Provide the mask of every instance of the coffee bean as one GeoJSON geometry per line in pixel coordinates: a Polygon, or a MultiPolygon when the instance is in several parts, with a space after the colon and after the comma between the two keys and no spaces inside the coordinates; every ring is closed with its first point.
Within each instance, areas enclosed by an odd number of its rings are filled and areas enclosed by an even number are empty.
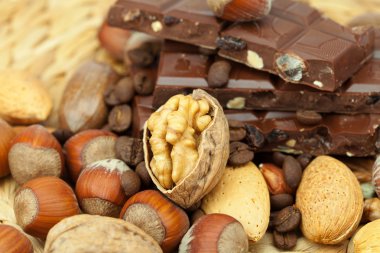
{"type": "Polygon", "coordinates": [[[246,135],[246,131],[245,126],[242,122],[236,121],[229,121],[228,120],[229,124],[230,142],[240,141],[244,139],[246,135]]]}
{"type": "Polygon", "coordinates": [[[140,163],[144,159],[143,148],[143,143],[141,139],[132,138],[125,136],[121,136],[123,137],[119,137],[116,141],[115,147],[116,155],[117,158],[122,160],[126,163],[131,166],[135,166],[140,163]]]}
{"type": "Polygon", "coordinates": [[[145,164],[144,160],[137,165],[135,170],[136,174],[140,177],[141,181],[142,184],[145,189],[150,187],[152,183],[152,180],[145,165],[145,164]]]}
{"type": "Polygon", "coordinates": [[[135,194],[140,190],[141,184],[141,180],[139,176],[132,170],[128,170],[124,172],[123,172],[121,176],[121,184],[123,188],[124,192],[127,197],[129,197],[135,194]]]}
{"type": "Polygon", "coordinates": [[[280,152],[274,152],[272,157],[273,161],[274,164],[280,167],[282,167],[284,160],[286,156],[286,155],[280,152]]]}
{"type": "Polygon", "coordinates": [[[273,234],[273,240],[275,247],[276,247],[283,250],[289,250],[295,247],[297,243],[298,238],[295,232],[283,233],[277,232],[279,231],[274,231],[273,234]]]}
{"type": "Polygon", "coordinates": [[[133,81],[131,77],[125,77],[120,80],[120,81],[113,85],[109,85],[106,90],[104,96],[105,101],[107,105],[113,106],[123,104],[130,102],[133,97],[135,92],[134,93],[133,81]]]}
{"type": "Polygon", "coordinates": [[[217,61],[212,64],[209,70],[207,79],[208,83],[209,88],[221,88],[227,85],[228,83],[231,70],[231,64],[227,61],[217,61]]]}
{"type": "Polygon", "coordinates": [[[120,105],[114,107],[109,114],[108,119],[108,123],[111,130],[119,133],[125,131],[130,127],[132,120],[132,111],[130,106],[128,105],[120,105]]]}
{"type": "Polygon", "coordinates": [[[133,75],[133,80],[134,88],[137,94],[145,96],[150,95],[153,93],[154,89],[154,82],[151,77],[146,71],[142,70],[138,71],[133,75]]]}
{"type": "Polygon", "coordinates": [[[304,169],[308,166],[311,161],[313,157],[311,155],[307,154],[301,154],[301,155],[297,157],[297,160],[300,164],[302,168],[303,169],[304,169]]]}
{"type": "Polygon", "coordinates": [[[75,134],[71,131],[66,129],[57,129],[52,133],[54,136],[62,146],[65,144],[68,139],[74,135],[75,134]]]}
{"type": "Polygon", "coordinates": [[[322,116],[318,112],[312,111],[307,111],[300,110],[296,112],[296,117],[298,121],[302,124],[307,125],[314,125],[319,124],[322,120],[322,116]]]}
{"type": "Polygon", "coordinates": [[[289,206],[284,208],[283,208],[277,215],[274,220],[273,225],[275,226],[275,230],[282,233],[293,231],[299,227],[301,220],[301,214],[298,208],[297,208],[293,206],[289,206]]]}
{"type": "Polygon", "coordinates": [[[299,185],[300,181],[301,181],[303,172],[300,164],[296,159],[291,156],[286,156],[284,160],[282,168],[283,168],[286,183],[290,186],[291,189],[296,190],[299,185]]]}
{"type": "Polygon", "coordinates": [[[292,195],[283,193],[285,194],[279,194],[270,196],[271,211],[272,210],[280,210],[288,206],[290,206],[294,204],[294,199],[292,195]]]}
{"type": "Polygon", "coordinates": [[[271,211],[270,214],[270,218],[268,227],[273,229],[274,227],[274,221],[279,212],[280,211],[271,211]]]}
{"type": "Polygon", "coordinates": [[[254,152],[252,150],[247,144],[240,142],[233,142],[231,143],[230,144],[230,155],[228,160],[228,164],[231,166],[241,166],[253,160],[254,156],[254,152]]]}
{"type": "Polygon", "coordinates": [[[152,42],[148,42],[141,44],[139,47],[132,49],[127,52],[127,56],[130,62],[134,65],[140,67],[147,67],[153,64],[158,55],[157,56],[157,51],[156,47],[157,47],[156,43],[152,42]]]}
{"type": "Polygon", "coordinates": [[[246,130],[247,132],[246,139],[249,145],[254,148],[260,148],[264,146],[265,141],[265,137],[263,133],[255,127],[254,126],[246,125],[246,130]]]}

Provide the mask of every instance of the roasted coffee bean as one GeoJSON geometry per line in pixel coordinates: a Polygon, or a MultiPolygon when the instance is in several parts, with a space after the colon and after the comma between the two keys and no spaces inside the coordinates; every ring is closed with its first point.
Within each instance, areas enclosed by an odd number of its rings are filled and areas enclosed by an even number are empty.
{"type": "Polygon", "coordinates": [[[133,75],[133,82],[135,91],[137,94],[145,96],[150,95],[153,93],[154,89],[154,82],[151,77],[146,71],[142,70],[138,71],[133,75]]]}
{"type": "Polygon", "coordinates": [[[148,42],[141,44],[139,47],[132,49],[127,52],[127,56],[130,62],[134,65],[140,67],[147,67],[153,64],[155,61],[158,55],[157,48],[157,43],[153,42],[148,42]]]}
{"type": "Polygon", "coordinates": [[[297,157],[297,160],[300,164],[302,168],[303,169],[304,169],[308,166],[311,161],[313,157],[311,155],[307,154],[302,154],[297,157]]]}
{"type": "Polygon", "coordinates": [[[299,185],[300,181],[301,181],[303,172],[300,164],[296,159],[291,156],[286,156],[283,163],[282,169],[283,169],[286,182],[293,190],[296,190],[299,185]]]}
{"type": "Polygon", "coordinates": [[[140,139],[132,138],[125,136],[121,136],[123,137],[119,137],[116,141],[115,147],[116,155],[117,158],[122,160],[127,164],[131,166],[135,166],[140,163],[144,159],[143,148],[143,141],[140,139]]]}
{"type": "Polygon", "coordinates": [[[286,155],[280,152],[274,152],[272,157],[273,161],[273,163],[279,167],[282,167],[284,160],[286,156],[286,155]]]}
{"type": "Polygon", "coordinates": [[[152,180],[145,165],[145,164],[144,160],[137,165],[135,170],[136,174],[140,177],[142,185],[145,189],[150,187],[152,184],[152,180]]]}
{"type": "Polygon", "coordinates": [[[273,229],[274,227],[274,220],[279,212],[280,211],[271,211],[270,214],[270,218],[268,227],[273,229]]]}
{"type": "Polygon", "coordinates": [[[113,106],[127,103],[131,101],[133,97],[135,92],[134,93],[133,81],[131,77],[125,77],[120,80],[120,81],[113,85],[109,85],[106,90],[104,96],[105,101],[107,105],[113,106]]]}
{"type": "Polygon", "coordinates": [[[276,231],[283,233],[292,231],[296,230],[299,226],[301,221],[301,214],[298,208],[297,208],[293,206],[290,206],[283,208],[277,215],[274,220],[273,224],[274,226],[276,231]]]}
{"type": "Polygon", "coordinates": [[[263,133],[255,127],[254,126],[246,125],[246,129],[247,133],[246,138],[247,141],[250,146],[256,148],[260,148],[264,146],[265,141],[265,137],[263,133]]]}
{"type": "Polygon", "coordinates": [[[124,192],[127,197],[130,197],[138,192],[139,192],[141,185],[141,180],[139,176],[132,170],[128,170],[121,174],[121,184],[123,188],[124,192]]]}
{"type": "Polygon", "coordinates": [[[231,65],[228,61],[218,61],[213,63],[210,68],[208,74],[207,80],[208,82],[208,86],[211,88],[221,88],[227,85],[228,83],[231,70],[232,66],[231,65]]]}
{"type": "Polygon", "coordinates": [[[62,146],[65,144],[68,139],[74,135],[75,134],[71,131],[66,129],[57,129],[52,133],[54,136],[62,146]]]}
{"type": "Polygon", "coordinates": [[[228,160],[228,164],[231,166],[241,166],[253,160],[254,156],[254,152],[252,150],[247,144],[240,142],[233,142],[231,143],[230,144],[230,155],[228,160]]]}
{"type": "Polygon", "coordinates": [[[231,142],[239,141],[243,140],[246,136],[246,131],[245,126],[242,122],[238,121],[228,121],[229,125],[230,141],[231,142]]]}
{"type": "Polygon", "coordinates": [[[318,112],[312,111],[302,110],[300,110],[296,112],[296,117],[299,123],[306,125],[314,125],[319,124],[322,120],[322,116],[318,112]]]}
{"type": "Polygon", "coordinates": [[[276,247],[283,250],[289,250],[295,247],[297,243],[298,238],[295,232],[283,233],[277,232],[279,231],[274,231],[273,234],[273,240],[275,247],[276,247]]]}
{"type": "Polygon", "coordinates": [[[109,114],[108,119],[108,123],[111,130],[119,133],[125,131],[130,127],[132,120],[132,111],[130,106],[128,105],[120,105],[114,107],[109,114]]]}
{"type": "Polygon", "coordinates": [[[294,204],[294,199],[292,195],[284,193],[285,194],[279,194],[270,196],[270,198],[271,210],[281,210],[286,207],[294,204]]]}

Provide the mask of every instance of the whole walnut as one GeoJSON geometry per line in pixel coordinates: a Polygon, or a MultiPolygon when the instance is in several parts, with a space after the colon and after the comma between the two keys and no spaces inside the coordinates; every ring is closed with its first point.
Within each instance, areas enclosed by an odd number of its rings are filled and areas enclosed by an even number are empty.
{"type": "Polygon", "coordinates": [[[228,123],[222,108],[217,100],[202,90],[195,90],[191,96],[177,95],[172,97],[149,118],[144,127],[144,156],[147,169],[154,183],[161,192],[183,208],[188,208],[198,201],[215,187],[220,180],[227,163],[229,152],[229,132],[228,123]]]}

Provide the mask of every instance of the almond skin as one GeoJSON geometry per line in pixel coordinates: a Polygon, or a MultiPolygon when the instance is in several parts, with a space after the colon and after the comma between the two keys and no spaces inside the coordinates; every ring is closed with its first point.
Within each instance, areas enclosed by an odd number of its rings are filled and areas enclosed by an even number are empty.
{"type": "Polygon", "coordinates": [[[326,156],[320,156],[313,160],[305,170],[303,176],[302,180],[296,195],[296,206],[300,209],[302,216],[302,221],[301,228],[304,235],[308,239],[317,243],[328,244],[338,244],[349,238],[357,228],[361,219],[363,208],[363,195],[358,181],[353,173],[346,165],[332,157],[326,156]]]}

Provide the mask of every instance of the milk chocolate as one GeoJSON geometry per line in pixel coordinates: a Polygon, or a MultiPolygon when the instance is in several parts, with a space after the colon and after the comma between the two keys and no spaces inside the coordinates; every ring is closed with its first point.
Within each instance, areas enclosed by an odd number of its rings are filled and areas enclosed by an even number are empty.
{"type": "Polygon", "coordinates": [[[225,109],[272,110],[286,111],[309,110],[326,113],[330,112],[347,114],[370,113],[380,113],[380,59],[373,59],[369,62],[347,82],[334,93],[323,91],[300,85],[290,84],[265,72],[254,70],[244,65],[232,62],[232,68],[229,81],[226,87],[218,89],[210,88],[207,83],[207,76],[210,65],[219,58],[212,55],[200,54],[198,48],[181,43],[166,41],[161,53],[158,77],[154,95],[153,104],[154,108],[158,108],[172,96],[179,93],[186,94],[191,93],[194,88],[202,88],[217,99],[225,109]],[[234,108],[234,102],[240,98],[240,104],[234,108]]]}
{"type": "MultiPolygon", "coordinates": [[[[327,155],[335,155],[356,156],[360,157],[374,155],[380,151],[380,114],[365,114],[353,115],[331,114],[324,114],[320,123],[315,125],[304,125],[298,121],[295,112],[276,112],[229,110],[225,110],[225,114],[229,120],[239,121],[245,124],[247,131],[247,135],[245,141],[253,147],[256,152],[266,152],[279,151],[294,154],[327,155]]],[[[135,96],[133,104],[133,132],[136,137],[141,137],[143,126],[146,121],[154,110],[151,105],[153,99],[152,96],[147,97],[135,96]]]]}
{"type": "Polygon", "coordinates": [[[305,4],[286,0],[274,0],[271,13],[259,21],[233,24],[221,21],[215,17],[208,7],[205,0],[159,0],[155,1],[145,0],[118,0],[110,11],[108,20],[111,25],[127,29],[133,29],[148,33],[162,38],[175,40],[213,49],[219,48],[219,55],[232,60],[246,64],[250,67],[276,74],[288,82],[303,84],[325,91],[335,91],[370,59],[373,53],[374,37],[373,29],[369,28],[359,27],[353,29],[344,27],[329,19],[324,17],[315,9],[305,4]]]}

